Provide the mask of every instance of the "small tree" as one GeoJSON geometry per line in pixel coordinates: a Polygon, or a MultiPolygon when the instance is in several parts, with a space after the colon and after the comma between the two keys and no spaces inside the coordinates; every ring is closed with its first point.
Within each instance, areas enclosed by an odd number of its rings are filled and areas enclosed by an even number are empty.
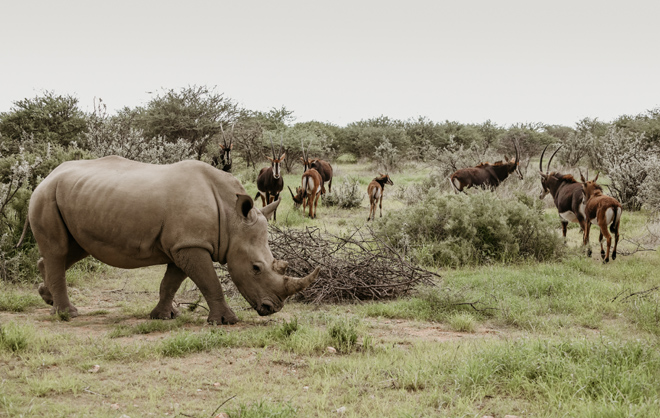
{"type": "Polygon", "coordinates": [[[179,139],[186,141],[195,157],[200,160],[211,138],[221,134],[221,126],[230,124],[234,122],[239,113],[237,105],[222,94],[203,86],[190,86],[179,91],[169,90],[151,100],[145,108],[140,110],[137,127],[143,131],[145,138],[150,139],[161,137],[165,141],[172,144],[176,143],[179,139]]]}
{"type": "Polygon", "coordinates": [[[5,149],[5,152],[14,153],[18,152],[18,144],[24,138],[29,137],[35,142],[57,144],[67,146],[73,142],[80,143],[83,139],[83,135],[87,128],[87,121],[85,115],[78,107],[78,99],[69,95],[63,96],[47,91],[43,95],[30,99],[15,101],[11,111],[0,114],[0,132],[5,149]]]}
{"type": "Polygon", "coordinates": [[[650,147],[642,134],[622,130],[615,127],[610,127],[605,135],[595,139],[591,147],[593,160],[601,163],[601,169],[608,174],[611,180],[609,187],[611,193],[626,209],[637,210],[641,208],[642,202],[639,197],[642,185],[645,181],[648,174],[649,158],[658,152],[655,148],[650,147]]]}
{"type": "Polygon", "coordinates": [[[399,167],[399,153],[398,149],[394,146],[392,144],[387,137],[384,136],[374,152],[374,157],[381,167],[382,166],[387,173],[399,167]]]}

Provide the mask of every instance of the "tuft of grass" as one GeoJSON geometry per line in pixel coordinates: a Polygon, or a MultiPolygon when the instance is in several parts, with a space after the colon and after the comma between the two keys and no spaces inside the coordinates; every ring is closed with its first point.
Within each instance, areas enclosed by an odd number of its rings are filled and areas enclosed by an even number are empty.
{"type": "Polygon", "coordinates": [[[461,312],[455,314],[449,318],[449,324],[451,328],[455,331],[460,332],[465,332],[472,333],[476,331],[476,321],[473,315],[469,313],[465,312],[461,312]]]}
{"type": "Polygon", "coordinates": [[[357,320],[353,319],[338,319],[328,329],[332,345],[341,353],[349,353],[355,350],[358,340],[357,320]]]}
{"type": "Polygon", "coordinates": [[[14,322],[10,322],[7,324],[0,324],[0,349],[16,353],[17,352],[21,352],[26,350],[34,338],[34,329],[26,325],[21,325],[14,322]]]}
{"type": "Polygon", "coordinates": [[[0,292],[0,311],[18,312],[22,312],[31,307],[41,306],[44,304],[42,299],[37,295],[33,293],[29,293],[17,292],[13,290],[2,289],[0,292]]]}

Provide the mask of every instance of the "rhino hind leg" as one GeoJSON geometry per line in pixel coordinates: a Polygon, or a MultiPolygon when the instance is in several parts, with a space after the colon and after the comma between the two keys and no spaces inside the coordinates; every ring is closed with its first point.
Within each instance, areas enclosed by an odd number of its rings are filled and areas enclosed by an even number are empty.
{"type": "Polygon", "coordinates": [[[150,318],[166,320],[175,318],[179,315],[179,311],[173,306],[173,299],[181,284],[187,276],[181,269],[171,262],[167,267],[166,271],[160,286],[160,299],[157,305],[150,314],[150,318]]]}
{"type": "Polygon", "coordinates": [[[73,242],[69,247],[69,250],[65,256],[44,256],[38,262],[38,266],[41,274],[44,280],[44,284],[39,286],[38,292],[44,301],[54,307],[51,310],[51,314],[55,314],[59,312],[67,312],[70,317],[73,318],[78,316],[78,310],[70,303],[67,292],[65,275],[68,268],[89,255],[77,243],[73,242]]]}
{"type": "Polygon", "coordinates": [[[176,266],[182,270],[186,276],[190,278],[201,291],[209,307],[209,315],[207,319],[209,323],[226,324],[233,324],[238,322],[238,318],[226,302],[223,291],[213,265],[210,253],[202,248],[185,248],[177,251],[174,255],[174,259],[176,266]]]}

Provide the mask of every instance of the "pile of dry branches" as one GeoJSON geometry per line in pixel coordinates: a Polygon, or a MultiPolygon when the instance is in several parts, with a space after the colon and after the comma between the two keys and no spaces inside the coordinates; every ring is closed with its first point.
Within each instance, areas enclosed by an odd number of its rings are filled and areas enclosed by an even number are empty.
{"type": "Polygon", "coordinates": [[[393,248],[373,234],[370,229],[357,229],[347,236],[337,236],[327,233],[322,234],[318,227],[308,227],[304,229],[281,229],[276,226],[270,226],[270,247],[276,259],[286,260],[289,264],[288,274],[297,277],[304,277],[320,265],[321,269],[318,279],[308,288],[295,297],[299,300],[312,303],[330,303],[344,301],[357,301],[395,298],[406,294],[419,284],[432,285],[440,276],[409,262],[393,248]]]}

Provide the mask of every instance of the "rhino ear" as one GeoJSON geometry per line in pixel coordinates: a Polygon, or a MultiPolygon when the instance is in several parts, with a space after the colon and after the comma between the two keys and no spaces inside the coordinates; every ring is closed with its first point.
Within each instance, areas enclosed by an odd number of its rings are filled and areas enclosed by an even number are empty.
{"type": "Polygon", "coordinates": [[[253,199],[249,195],[243,194],[237,194],[236,210],[237,214],[238,214],[244,218],[247,218],[250,211],[254,206],[253,199]]]}
{"type": "Polygon", "coordinates": [[[280,203],[281,199],[277,198],[279,199],[275,201],[260,209],[262,213],[266,218],[266,219],[270,219],[270,218],[277,208],[280,203]]]}

